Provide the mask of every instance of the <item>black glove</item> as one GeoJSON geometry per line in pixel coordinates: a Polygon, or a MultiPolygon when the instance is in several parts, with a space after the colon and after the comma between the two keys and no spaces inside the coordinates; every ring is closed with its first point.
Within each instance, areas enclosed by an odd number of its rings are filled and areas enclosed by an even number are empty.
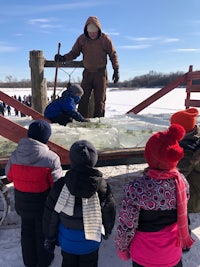
{"type": "Polygon", "coordinates": [[[90,122],[90,119],[89,118],[85,118],[84,117],[83,122],[90,122]]]}
{"type": "Polygon", "coordinates": [[[103,239],[106,240],[108,240],[110,236],[110,234],[105,234],[104,236],[103,234],[103,239]]]}
{"type": "Polygon", "coordinates": [[[44,247],[47,252],[51,254],[54,254],[55,247],[56,241],[55,239],[50,240],[52,239],[45,239],[44,243],[44,247]]]}
{"type": "Polygon", "coordinates": [[[57,62],[65,62],[66,61],[64,56],[57,54],[54,56],[54,61],[57,62]]]}
{"type": "Polygon", "coordinates": [[[119,69],[114,69],[114,73],[113,74],[112,79],[114,83],[117,83],[119,79],[119,69]]]}

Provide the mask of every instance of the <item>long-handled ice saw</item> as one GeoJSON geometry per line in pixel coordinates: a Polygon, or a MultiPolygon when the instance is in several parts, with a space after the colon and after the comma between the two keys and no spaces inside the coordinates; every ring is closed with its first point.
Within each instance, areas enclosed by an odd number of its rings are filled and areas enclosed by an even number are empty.
{"type": "MultiPolygon", "coordinates": [[[[55,77],[54,84],[53,99],[53,101],[56,97],[56,93],[57,79],[58,69],[59,65],[59,61],[57,58],[56,64],[55,77]]],[[[57,53],[59,56],[60,52],[61,43],[58,43],[58,53],[57,53]]]]}

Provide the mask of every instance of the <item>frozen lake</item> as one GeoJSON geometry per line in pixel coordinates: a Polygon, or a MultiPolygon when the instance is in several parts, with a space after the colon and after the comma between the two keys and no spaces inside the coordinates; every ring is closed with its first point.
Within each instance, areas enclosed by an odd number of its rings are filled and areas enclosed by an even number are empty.
{"type": "MultiPolygon", "coordinates": [[[[115,115],[122,115],[138,104],[143,101],[148,97],[160,90],[160,88],[144,88],[132,90],[119,90],[116,88],[107,88],[106,112],[105,116],[108,117],[115,115]]],[[[184,109],[184,103],[186,96],[186,88],[175,88],[175,89],[139,113],[142,114],[146,114],[151,113],[155,114],[164,113],[172,113],[180,109],[184,109]]],[[[6,89],[0,89],[6,93],[10,96],[14,95],[23,97],[25,95],[27,96],[32,93],[30,88],[25,89],[17,88],[10,88],[6,89]]],[[[53,92],[53,89],[49,89],[47,92],[49,99],[53,92]]],[[[56,94],[60,95],[64,88],[58,88],[56,94]]],[[[197,93],[193,93],[194,100],[197,95],[198,97],[197,93]]]]}

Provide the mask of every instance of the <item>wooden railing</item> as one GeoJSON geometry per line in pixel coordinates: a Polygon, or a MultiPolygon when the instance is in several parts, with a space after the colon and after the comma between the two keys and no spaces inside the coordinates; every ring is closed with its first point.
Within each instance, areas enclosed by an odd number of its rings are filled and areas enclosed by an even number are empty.
{"type": "Polygon", "coordinates": [[[184,103],[186,108],[193,107],[200,107],[200,100],[192,100],[191,97],[191,92],[200,92],[200,71],[197,71],[193,72],[192,70],[193,66],[189,66],[189,71],[171,83],[165,86],[157,92],[151,96],[146,99],[142,102],[128,111],[127,114],[130,113],[138,114],[141,111],[162,97],[171,91],[179,86],[185,85],[186,87],[186,96],[185,103],[184,103]],[[197,82],[199,79],[199,84],[194,84],[195,79],[197,82]]]}

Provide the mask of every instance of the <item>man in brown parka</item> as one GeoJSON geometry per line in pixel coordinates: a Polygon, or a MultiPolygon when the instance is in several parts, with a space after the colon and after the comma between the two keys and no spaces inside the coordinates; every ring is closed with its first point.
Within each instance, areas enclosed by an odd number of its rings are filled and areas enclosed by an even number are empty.
{"type": "Polygon", "coordinates": [[[63,62],[70,61],[76,59],[82,52],[83,58],[83,62],[84,68],[81,86],[84,91],[84,93],[79,104],[78,110],[82,115],[83,117],[88,118],[89,116],[89,101],[92,91],[94,94],[94,112],[93,117],[104,117],[105,113],[106,90],[107,86],[107,56],[109,56],[114,72],[112,78],[115,84],[119,79],[119,68],[118,57],[115,49],[109,36],[102,32],[102,28],[100,22],[96,16],[90,16],[87,20],[84,27],[84,33],[80,35],[77,39],[70,52],[63,55],[55,55],[55,61],[63,62]]]}

